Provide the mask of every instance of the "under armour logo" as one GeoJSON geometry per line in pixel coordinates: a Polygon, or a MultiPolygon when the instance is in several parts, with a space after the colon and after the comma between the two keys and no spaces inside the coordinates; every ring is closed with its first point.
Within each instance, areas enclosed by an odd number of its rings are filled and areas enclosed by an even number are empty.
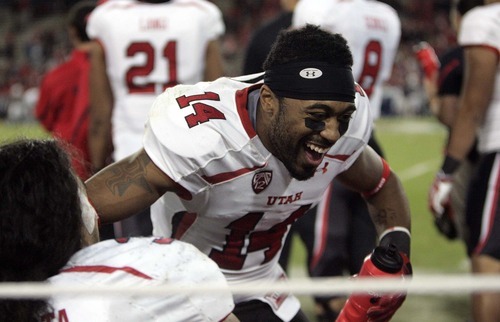
{"type": "Polygon", "coordinates": [[[313,79],[318,78],[322,76],[322,71],[316,68],[304,68],[306,69],[302,69],[299,74],[302,78],[309,79],[313,79]]]}

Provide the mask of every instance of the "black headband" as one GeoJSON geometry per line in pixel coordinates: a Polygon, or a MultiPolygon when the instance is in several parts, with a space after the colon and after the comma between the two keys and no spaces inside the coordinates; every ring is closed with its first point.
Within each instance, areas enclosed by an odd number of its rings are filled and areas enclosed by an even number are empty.
{"type": "Polygon", "coordinates": [[[276,95],[283,97],[306,100],[330,100],[354,103],[355,93],[354,81],[351,68],[347,66],[340,66],[324,62],[296,62],[279,65],[265,71],[264,78],[264,83],[269,86],[276,95]]]}

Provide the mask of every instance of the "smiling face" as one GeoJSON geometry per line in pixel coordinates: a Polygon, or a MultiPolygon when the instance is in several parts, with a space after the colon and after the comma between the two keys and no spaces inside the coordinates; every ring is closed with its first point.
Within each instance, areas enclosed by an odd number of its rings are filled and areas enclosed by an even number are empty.
{"type": "MultiPolygon", "coordinates": [[[[266,136],[260,136],[266,148],[282,162],[294,178],[300,180],[307,180],[313,176],[317,168],[321,163],[325,154],[345,132],[352,114],[355,110],[354,104],[345,102],[331,101],[300,100],[287,98],[279,99],[272,94],[274,103],[273,113],[263,114],[270,117],[267,123],[266,136]]],[[[263,104],[272,104],[268,100],[267,103],[262,95],[263,104]]]]}

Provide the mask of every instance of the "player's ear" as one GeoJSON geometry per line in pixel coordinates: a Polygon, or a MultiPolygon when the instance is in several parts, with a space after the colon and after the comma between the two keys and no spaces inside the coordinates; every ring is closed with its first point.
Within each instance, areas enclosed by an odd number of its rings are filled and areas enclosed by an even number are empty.
{"type": "Polygon", "coordinates": [[[276,114],[279,108],[279,103],[278,98],[267,85],[263,85],[260,90],[260,96],[261,108],[263,112],[267,115],[271,117],[276,114]]]}

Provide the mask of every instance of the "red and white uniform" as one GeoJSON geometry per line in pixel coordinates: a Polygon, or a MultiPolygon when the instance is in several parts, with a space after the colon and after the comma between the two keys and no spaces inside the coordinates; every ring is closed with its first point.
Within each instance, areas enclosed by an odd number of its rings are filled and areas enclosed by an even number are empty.
{"type": "MultiPolygon", "coordinates": [[[[227,282],[215,263],[190,244],[166,238],[150,238],[134,238],[119,240],[107,240],[82,249],[73,256],[59,274],[50,278],[49,282],[53,285],[77,285],[103,287],[107,285],[118,285],[136,287],[160,286],[169,284],[195,287],[202,283],[208,283],[222,287],[227,287],[227,282]]],[[[51,300],[54,311],[54,316],[44,317],[43,321],[63,321],[74,322],[103,321],[110,322],[181,321],[192,322],[221,321],[232,312],[234,305],[231,294],[228,289],[227,292],[219,292],[215,295],[202,293],[155,296],[128,296],[124,294],[120,296],[99,295],[95,296],[67,295],[54,296],[51,300]]]]}
{"type": "Polygon", "coordinates": [[[383,84],[390,78],[401,35],[401,23],[396,11],[390,6],[382,2],[367,0],[300,0],[295,8],[292,25],[298,27],[309,23],[317,25],[328,31],[341,34],[347,41],[353,56],[353,74],[354,78],[368,94],[372,111],[372,116],[374,120],[379,118],[381,111],[383,84]]]}
{"type": "Polygon", "coordinates": [[[500,178],[500,66],[500,3],[493,3],[487,5],[476,7],[466,13],[462,19],[458,40],[459,44],[467,50],[467,47],[480,47],[488,49],[495,53],[497,57],[496,72],[491,99],[482,123],[477,132],[478,143],[477,148],[482,155],[471,179],[467,197],[466,218],[469,229],[469,237],[467,241],[468,254],[480,254],[489,256],[500,261],[500,200],[498,196],[498,190],[500,178]]]}
{"type": "MultiPolygon", "coordinates": [[[[496,52],[500,60],[500,3],[493,3],[493,4],[477,7],[466,13],[462,20],[458,41],[461,46],[465,47],[476,46],[489,47],[496,52]]],[[[496,78],[495,82],[493,95],[485,116],[484,121],[478,133],[478,150],[483,153],[496,151],[500,151],[500,64],[497,64],[496,78]]]]}
{"type": "Polygon", "coordinates": [[[87,27],[88,36],[98,40],[105,49],[107,72],[112,88],[114,99],[114,107],[112,116],[114,153],[115,160],[119,160],[142,148],[142,136],[149,109],[157,95],[163,92],[165,88],[180,84],[193,84],[203,79],[207,44],[222,35],[225,29],[220,10],[213,4],[204,0],[173,0],[163,3],[147,3],[134,0],[106,1],[97,7],[90,15],[87,27]]]}
{"type": "MultiPolygon", "coordinates": [[[[187,213],[180,217],[170,218],[164,222],[170,227],[162,227],[163,233],[193,244],[217,263],[231,284],[245,282],[264,283],[285,278],[285,274],[277,263],[284,240],[291,224],[307,210],[319,201],[325,189],[337,174],[349,168],[364,148],[371,132],[371,120],[367,97],[356,94],[356,110],[350,123],[348,131],[329,151],[311,179],[302,182],[292,178],[285,166],[265,148],[252,125],[251,116],[256,109],[258,90],[262,83],[252,85],[228,78],[221,78],[213,82],[203,82],[192,86],[180,85],[169,89],[159,96],[152,107],[144,138],[144,148],[154,163],[186,190],[180,196],[187,213]]],[[[269,294],[241,295],[234,296],[237,303],[251,299],[260,299],[269,303],[279,317],[286,321],[291,319],[301,306],[296,298],[285,294],[271,293],[269,294]]]]}

